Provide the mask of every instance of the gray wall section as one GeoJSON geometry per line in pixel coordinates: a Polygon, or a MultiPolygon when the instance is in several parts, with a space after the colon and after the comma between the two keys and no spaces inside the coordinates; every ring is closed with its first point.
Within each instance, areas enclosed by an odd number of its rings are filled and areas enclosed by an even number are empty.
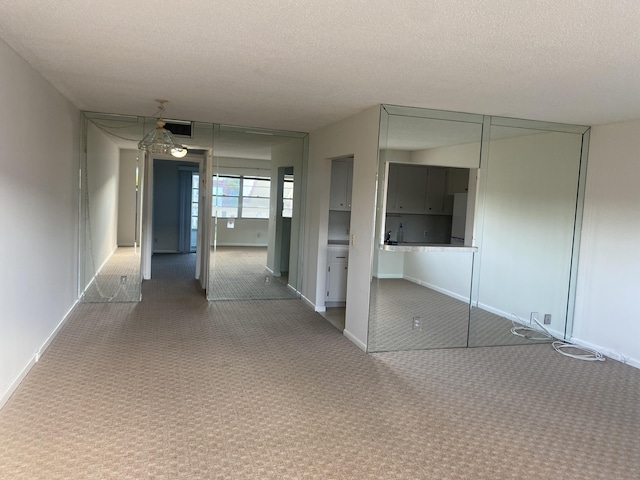
{"type": "Polygon", "coordinates": [[[182,162],[170,160],[161,160],[155,159],[153,166],[154,170],[153,177],[153,252],[177,252],[179,239],[180,201],[180,182],[179,177],[180,167],[189,167],[197,169],[198,164],[193,162],[182,162]]]}
{"type": "Polygon", "coordinates": [[[84,288],[86,288],[117,248],[119,160],[119,150],[107,134],[94,124],[89,121],[87,129],[86,188],[87,192],[89,219],[85,227],[86,240],[84,288]]]}
{"type": "Polygon", "coordinates": [[[120,166],[118,196],[118,221],[117,240],[118,246],[133,246],[135,241],[136,201],[136,184],[137,150],[125,149],[120,149],[120,166]]]}

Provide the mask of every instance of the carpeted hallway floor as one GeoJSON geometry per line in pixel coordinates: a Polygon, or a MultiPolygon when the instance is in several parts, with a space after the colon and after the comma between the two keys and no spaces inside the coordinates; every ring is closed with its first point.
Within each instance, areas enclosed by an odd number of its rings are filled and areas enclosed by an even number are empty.
{"type": "Polygon", "coordinates": [[[636,479],[640,477],[640,371],[613,361],[585,363],[560,356],[547,345],[398,352],[365,355],[327,321],[297,300],[229,301],[207,303],[196,281],[179,273],[181,268],[167,266],[154,270],[155,279],[143,285],[143,301],[138,304],[81,304],[47,351],[0,413],[0,479],[599,479],[636,479]]]}

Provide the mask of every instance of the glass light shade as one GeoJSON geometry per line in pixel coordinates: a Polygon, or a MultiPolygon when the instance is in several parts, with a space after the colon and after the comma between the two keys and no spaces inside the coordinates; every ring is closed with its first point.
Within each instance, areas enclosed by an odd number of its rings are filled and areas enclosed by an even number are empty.
{"type": "Polygon", "coordinates": [[[181,158],[185,157],[188,152],[187,148],[182,147],[181,149],[175,148],[174,147],[171,151],[171,155],[177,158],[181,158]]]}
{"type": "Polygon", "coordinates": [[[187,149],[176,141],[172,133],[164,128],[165,123],[162,119],[158,119],[155,129],[148,133],[138,144],[138,148],[149,152],[153,154],[170,154],[176,157],[181,158],[187,154],[187,149]]]}

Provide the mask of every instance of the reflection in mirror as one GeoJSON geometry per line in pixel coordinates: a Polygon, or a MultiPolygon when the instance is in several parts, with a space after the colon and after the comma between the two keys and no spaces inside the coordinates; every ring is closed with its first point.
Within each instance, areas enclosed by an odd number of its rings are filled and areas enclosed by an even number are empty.
{"type": "Polygon", "coordinates": [[[514,325],[532,326],[539,330],[535,319],[558,338],[563,338],[569,309],[570,283],[581,159],[582,134],[547,131],[492,125],[488,156],[483,162],[483,180],[480,191],[484,202],[482,228],[475,268],[474,290],[475,294],[470,323],[469,346],[502,345],[530,343],[539,337],[547,342],[544,335],[520,329],[529,339],[513,335],[511,331],[514,325]]]}
{"type": "Polygon", "coordinates": [[[342,332],[345,327],[347,292],[347,281],[349,265],[349,243],[351,227],[351,207],[352,201],[354,156],[331,159],[330,193],[327,232],[327,255],[325,289],[325,312],[321,313],[329,322],[342,332]]]}
{"type": "Polygon", "coordinates": [[[141,201],[139,187],[141,156],[135,145],[142,135],[142,122],[136,118],[111,115],[85,114],[85,155],[82,160],[81,173],[81,216],[79,293],[84,302],[136,302],[140,300],[140,249],[141,201]]]}
{"type": "Polygon", "coordinates": [[[372,352],[402,350],[459,347],[467,346],[469,310],[469,293],[471,281],[473,254],[469,252],[457,252],[453,249],[437,251],[421,251],[417,248],[407,247],[406,251],[378,252],[382,260],[377,277],[372,281],[371,295],[368,350],[372,352]],[[394,268],[392,273],[383,272],[386,261],[394,268]]]}
{"type": "Polygon", "coordinates": [[[467,346],[469,310],[474,247],[472,246],[477,172],[480,162],[482,127],[482,116],[451,114],[444,118],[427,118],[415,116],[416,110],[411,108],[411,116],[397,114],[389,115],[383,107],[379,162],[377,212],[369,322],[368,351],[379,351],[458,347],[467,346]]]}
{"type": "Polygon", "coordinates": [[[207,297],[211,300],[291,298],[299,298],[299,258],[300,254],[302,178],[306,141],[303,135],[290,132],[261,131],[239,127],[221,126],[215,133],[213,159],[212,194],[212,233],[207,297]]]}
{"type": "Polygon", "coordinates": [[[575,295],[576,258],[581,207],[584,195],[585,127],[397,107],[382,106],[375,243],[373,263],[368,347],[370,351],[450,347],[525,344],[550,341],[543,330],[558,338],[568,338],[575,295]],[[462,328],[463,309],[454,308],[454,299],[470,310],[467,329],[462,328]]]}

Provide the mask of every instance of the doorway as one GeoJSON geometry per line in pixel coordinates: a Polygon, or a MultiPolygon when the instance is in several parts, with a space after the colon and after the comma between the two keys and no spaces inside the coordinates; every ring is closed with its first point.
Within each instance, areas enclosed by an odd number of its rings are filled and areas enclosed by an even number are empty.
{"type": "Polygon", "coordinates": [[[350,236],[353,166],[354,158],[351,156],[346,158],[332,159],[331,165],[330,202],[329,210],[326,279],[325,311],[323,315],[329,322],[343,332],[345,325],[349,250],[350,236]]]}
{"type": "Polygon", "coordinates": [[[180,283],[187,287],[195,289],[202,295],[196,280],[198,274],[197,267],[198,239],[200,204],[200,162],[162,159],[153,159],[152,186],[152,257],[151,261],[152,279],[163,269],[162,265],[170,265],[175,272],[180,272],[180,283]]]}

